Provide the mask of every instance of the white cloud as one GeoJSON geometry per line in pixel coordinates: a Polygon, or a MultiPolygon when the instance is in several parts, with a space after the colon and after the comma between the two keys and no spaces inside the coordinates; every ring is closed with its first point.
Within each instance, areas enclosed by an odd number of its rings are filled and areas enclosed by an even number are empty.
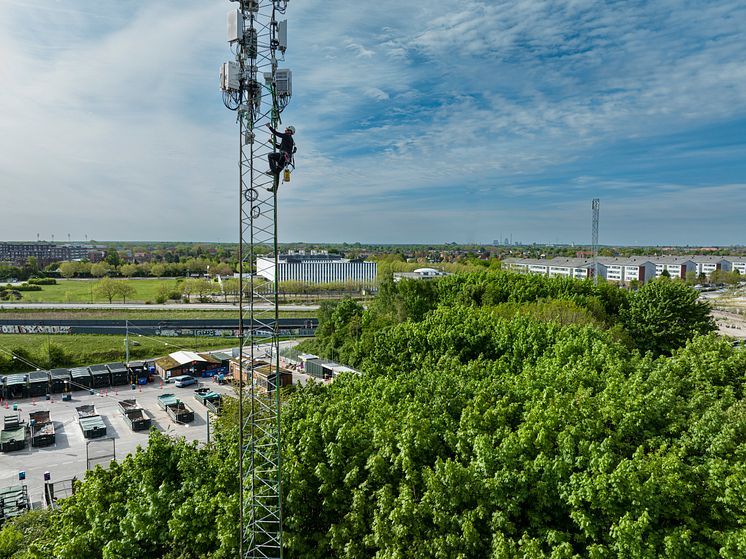
{"type": "MultiPolygon", "coordinates": [[[[666,199],[682,212],[695,211],[686,201],[719,186],[705,180],[700,187],[656,172],[655,162],[635,154],[629,164],[616,163],[620,175],[645,173],[647,178],[621,176],[615,182],[596,159],[613,144],[647,145],[663,134],[682,136],[665,154],[667,160],[716,157],[735,163],[744,150],[686,142],[698,127],[746,117],[746,68],[741,26],[746,10],[739,2],[677,3],[623,3],[466,0],[448,3],[417,0],[406,5],[389,0],[372,3],[295,0],[288,7],[290,46],[283,66],[293,68],[295,96],[282,119],[298,127],[298,168],[281,199],[292,219],[280,228],[288,241],[307,236],[302,211],[328,217],[317,223],[343,223],[342,211],[355,212],[348,220],[368,241],[390,235],[403,242],[413,229],[426,235],[493,237],[495,224],[508,219],[527,234],[559,223],[555,207],[585,219],[585,199],[600,194],[622,201],[628,189],[666,192],[671,183],[687,194],[666,199]],[[467,200],[450,197],[462,191],[467,200]],[[561,170],[571,165],[576,176],[561,170]]],[[[233,238],[236,116],[222,107],[216,85],[217,66],[231,56],[223,37],[228,2],[162,1],[118,3],[105,11],[94,11],[82,0],[38,4],[17,0],[6,0],[0,14],[0,161],[4,199],[13,201],[0,209],[0,238],[32,237],[37,229],[78,231],[102,238],[233,238]],[[50,25],[41,33],[35,23],[39,12],[50,25]]],[[[317,233],[325,240],[348,238],[337,224],[317,233]]],[[[587,226],[568,227],[567,234],[585,235],[587,226]]],[[[731,176],[723,181],[741,183],[744,177],[731,176]]]]}

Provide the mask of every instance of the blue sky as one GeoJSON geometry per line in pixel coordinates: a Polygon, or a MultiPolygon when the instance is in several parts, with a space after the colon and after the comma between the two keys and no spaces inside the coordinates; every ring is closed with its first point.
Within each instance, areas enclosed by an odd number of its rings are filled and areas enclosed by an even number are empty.
{"type": "MultiPolygon", "coordinates": [[[[591,242],[591,198],[601,198],[601,244],[690,245],[744,244],[746,197],[746,4],[734,0],[653,2],[429,0],[359,2],[290,0],[287,66],[293,70],[294,96],[282,119],[296,126],[299,150],[293,181],[280,188],[280,241],[413,243],[482,242],[508,237],[525,242],[591,242]]],[[[225,14],[234,5],[222,0],[44,0],[0,0],[0,239],[83,239],[236,241],[237,237],[237,131],[234,114],[223,107],[217,83],[218,66],[231,57],[225,38],[225,14]]]]}

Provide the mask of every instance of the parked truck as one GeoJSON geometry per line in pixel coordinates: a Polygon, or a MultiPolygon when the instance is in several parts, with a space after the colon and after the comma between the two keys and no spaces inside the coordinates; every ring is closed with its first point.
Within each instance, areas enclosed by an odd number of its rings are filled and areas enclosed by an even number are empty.
{"type": "Polygon", "coordinates": [[[76,409],[78,416],[78,421],[85,438],[97,438],[106,435],[107,429],[102,417],[97,413],[94,405],[84,405],[76,407],[76,409]]]}
{"type": "Polygon", "coordinates": [[[39,447],[48,446],[55,443],[56,438],[54,425],[50,418],[50,411],[36,411],[29,413],[29,425],[31,429],[31,441],[32,447],[39,447]]]}
{"type": "Polygon", "coordinates": [[[119,400],[119,408],[133,431],[148,430],[151,426],[152,422],[150,418],[142,408],[137,403],[136,399],[119,400]]]}

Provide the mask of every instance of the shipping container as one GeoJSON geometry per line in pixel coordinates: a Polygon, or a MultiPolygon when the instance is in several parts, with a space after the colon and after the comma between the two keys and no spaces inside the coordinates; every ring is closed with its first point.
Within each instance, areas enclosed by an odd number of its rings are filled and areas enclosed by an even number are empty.
{"type": "Polygon", "coordinates": [[[50,385],[50,389],[51,393],[61,393],[70,391],[70,386],[71,374],[69,369],[65,368],[56,368],[49,371],[50,385]]]}
{"type": "Polygon", "coordinates": [[[71,379],[71,390],[75,391],[78,390],[88,390],[92,385],[92,380],[90,372],[88,368],[81,367],[77,368],[70,369],[71,379]]]}
{"type": "Polygon", "coordinates": [[[85,438],[96,438],[104,436],[107,431],[107,429],[102,417],[98,415],[93,405],[84,405],[75,408],[78,414],[78,421],[85,438]]]}
{"type": "Polygon", "coordinates": [[[126,366],[122,363],[108,363],[106,366],[110,374],[111,386],[117,386],[130,384],[130,373],[126,366]]]}
{"type": "Polygon", "coordinates": [[[28,397],[28,379],[27,374],[12,374],[4,377],[3,386],[3,395],[6,400],[13,400],[28,397]]]}
{"type": "Polygon", "coordinates": [[[106,365],[100,364],[94,365],[88,367],[91,374],[92,380],[91,386],[94,388],[101,388],[111,386],[111,380],[109,371],[106,365]]]}
{"type": "Polygon", "coordinates": [[[50,387],[50,373],[47,371],[35,371],[28,373],[28,393],[29,397],[34,397],[43,396],[49,393],[50,387]]]}

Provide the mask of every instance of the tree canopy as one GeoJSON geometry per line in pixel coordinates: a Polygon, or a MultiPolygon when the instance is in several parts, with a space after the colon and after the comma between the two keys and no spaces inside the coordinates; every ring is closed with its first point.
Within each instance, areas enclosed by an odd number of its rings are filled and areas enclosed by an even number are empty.
{"type": "MultiPolygon", "coordinates": [[[[612,287],[580,282],[516,279],[492,272],[402,287],[391,282],[367,310],[351,300],[322,308],[317,347],[353,356],[363,375],[343,374],[330,385],[311,383],[284,394],[282,422],[284,540],[287,558],[457,559],[663,557],[734,558],[746,557],[746,404],[743,391],[746,354],[709,334],[705,312],[682,282],[663,279],[629,296],[612,287]],[[645,316],[662,317],[655,330],[636,330],[645,316]],[[618,328],[629,328],[634,344],[619,334],[618,328]]],[[[210,446],[199,447],[152,432],[150,445],[107,470],[96,469],[52,517],[50,526],[18,557],[160,557],[172,559],[235,557],[237,544],[237,412],[229,401],[210,446]]],[[[0,544],[18,548],[19,533],[12,523],[0,533],[0,544]]]]}

